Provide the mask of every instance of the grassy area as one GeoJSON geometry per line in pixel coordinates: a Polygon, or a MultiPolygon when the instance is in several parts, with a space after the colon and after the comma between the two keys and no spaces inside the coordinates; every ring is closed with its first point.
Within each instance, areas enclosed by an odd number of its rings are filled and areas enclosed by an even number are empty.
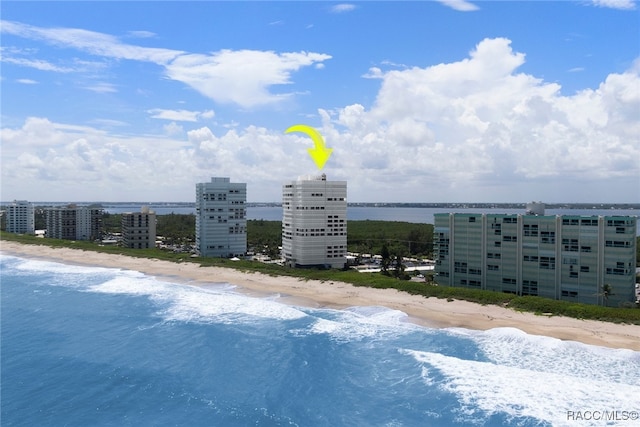
{"type": "Polygon", "coordinates": [[[404,281],[379,274],[365,274],[350,270],[341,271],[335,270],[296,269],[250,261],[234,261],[216,258],[191,258],[188,254],[165,251],[157,249],[132,249],[110,246],[100,246],[91,242],[86,242],[36,238],[37,237],[0,232],[0,240],[13,241],[25,244],[35,244],[53,247],[66,247],[107,253],[120,254],[140,258],[160,259],[176,262],[192,262],[204,266],[215,266],[226,267],[248,272],[257,272],[274,276],[287,276],[298,277],[304,280],[337,281],[349,283],[358,286],[378,288],[391,288],[411,294],[443,299],[445,304],[448,299],[464,300],[484,304],[498,305],[532,313],[550,315],[559,315],[582,319],[599,320],[618,323],[627,323],[640,325],[640,310],[635,308],[617,308],[580,304],[537,297],[516,295],[490,291],[454,287],[434,286],[419,282],[404,281]]]}

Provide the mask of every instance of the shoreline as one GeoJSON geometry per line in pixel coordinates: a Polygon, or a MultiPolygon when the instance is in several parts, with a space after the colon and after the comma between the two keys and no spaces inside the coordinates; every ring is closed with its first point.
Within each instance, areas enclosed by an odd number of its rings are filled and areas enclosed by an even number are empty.
{"type": "Polygon", "coordinates": [[[539,335],[611,348],[622,348],[640,351],[640,325],[619,324],[593,320],[583,320],[558,316],[551,317],[516,311],[511,309],[459,300],[448,300],[409,294],[392,289],[379,289],[353,286],[344,282],[308,280],[285,276],[271,276],[255,272],[244,272],[222,267],[201,267],[196,264],[147,259],[67,248],[55,248],[39,245],[26,245],[14,242],[0,241],[0,253],[26,258],[45,260],[77,265],[86,265],[131,270],[190,286],[202,286],[219,283],[226,283],[237,286],[237,290],[250,296],[265,296],[280,294],[282,303],[315,308],[325,308],[342,309],[354,306],[382,306],[406,313],[410,322],[433,328],[462,328],[478,330],[485,330],[502,327],[516,328],[532,335],[539,335]]]}

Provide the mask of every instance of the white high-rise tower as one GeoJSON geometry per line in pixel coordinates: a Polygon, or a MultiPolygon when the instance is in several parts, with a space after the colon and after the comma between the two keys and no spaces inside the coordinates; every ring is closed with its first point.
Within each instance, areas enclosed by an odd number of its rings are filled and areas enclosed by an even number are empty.
{"type": "Polygon", "coordinates": [[[199,256],[219,257],[243,256],[247,250],[246,217],[246,183],[231,183],[229,178],[213,177],[209,183],[196,183],[196,250],[199,256]]]}
{"type": "Polygon", "coordinates": [[[346,262],[347,240],[347,221],[346,217],[347,203],[347,181],[326,181],[326,174],[316,177],[302,177],[283,185],[283,203],[282,248],[283,255],[287,263],[292,266],[302,267],[321,266],[335,268],[343,268],[346,262]]]}

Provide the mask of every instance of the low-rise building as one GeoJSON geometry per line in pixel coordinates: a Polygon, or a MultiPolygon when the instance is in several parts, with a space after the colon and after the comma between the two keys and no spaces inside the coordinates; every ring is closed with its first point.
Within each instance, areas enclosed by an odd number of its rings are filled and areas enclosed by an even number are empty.
{"type": "Polygon", "coordinates": [[[148,248],[154,248],[156,240],[156,216],[154,211],[145,206],[138,212],[130,212],[122,213],[121,225],[122,227],[122,246],[129,248],[141,249],[148,248]]]}
{"type": "Polygon", "coordinates": [[[527,215],[505,214],[446,213],[435,215],[434,240],[434,255],[436,259],[435,280],[440,285],[465,287],[544,297],[567,301],[614,306],[635,302],[635,278],[637,218],[628,216],[527,215]]]}

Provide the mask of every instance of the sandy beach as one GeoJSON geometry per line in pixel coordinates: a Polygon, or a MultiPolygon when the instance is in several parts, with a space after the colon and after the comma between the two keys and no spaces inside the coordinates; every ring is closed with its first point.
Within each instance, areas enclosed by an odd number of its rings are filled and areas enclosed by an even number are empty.
{"type": "Polygon", "coordinates": [[[228,283],[238,286],[240,291],[258,296],[280,294],[284,302],[300,306],[342,308],[353,306],[382,306],[402,311],[408,314],[410,321],[429,327],[456,327],[483,330],[500,327],[513,327],[532,334],[614,348],[624,348],[640,351],[640,326],[615,324],[606,322],[559,317],[540,316],[529,313],[523,313],[497,306],[487,306],[460,300],[450,301],[407,294],[391,289],[377,289],[353,286],[342,282],[303,280],[291,277],[274,277],[258,273],[246,273],[227,268],[213,267],[200,267],[196,264],[144,259],[72,249],[20,244],[13,242],[1,241],[0,250],[6,254],[29,258],[43,259],[72,264],[109,267],[138,271],[149,275],[195,286],[213,283],[228,283]]]}

